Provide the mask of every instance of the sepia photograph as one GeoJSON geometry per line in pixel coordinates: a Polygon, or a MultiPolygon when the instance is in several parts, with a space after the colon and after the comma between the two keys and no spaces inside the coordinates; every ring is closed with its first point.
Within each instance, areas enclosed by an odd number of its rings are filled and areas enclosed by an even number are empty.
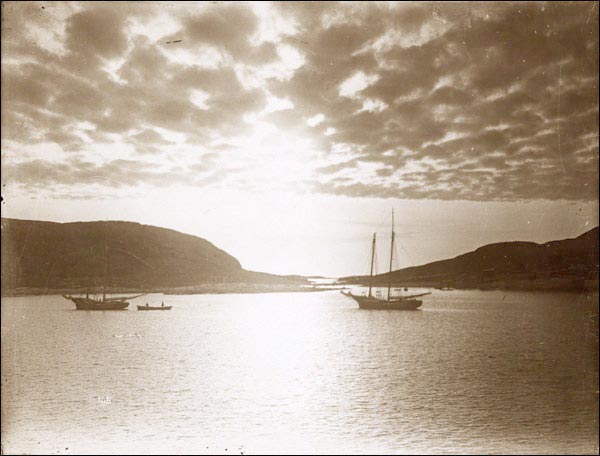
{"type": "Polygon", "coordinates": [[[138,454],[424,454],[599,454],[599,1],[197,1],[1,1],[1,455],[138,454]]]}

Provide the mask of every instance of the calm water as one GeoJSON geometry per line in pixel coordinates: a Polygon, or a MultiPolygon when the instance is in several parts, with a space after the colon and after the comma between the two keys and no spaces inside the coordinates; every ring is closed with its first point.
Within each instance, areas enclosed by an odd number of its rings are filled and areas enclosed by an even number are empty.
{"type": "Polygon", "coordinates": [[[213,453],[237,454],[290,452],[361,453],[598,453],[598,360],[597,333],[589,315],[598,313],[597,298],[567,294],[437,291],[425,298],[422,310],[411,312],[358,310],[353,301],[336,292],[275,294],[174,296],[152,295],[134,300],[128,312],[90,312],[73,310],[74,305],[58,296],[2,299],[2,441],[4,453],[213,453]],[[169,312],[135,312],[135,303],[159,303],[175,305],[169,312]]]}

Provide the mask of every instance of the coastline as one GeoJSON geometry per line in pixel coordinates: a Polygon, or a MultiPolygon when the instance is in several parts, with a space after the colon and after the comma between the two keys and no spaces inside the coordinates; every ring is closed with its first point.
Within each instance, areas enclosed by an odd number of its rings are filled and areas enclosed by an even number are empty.
{"type": "MultiPolygon", "coordinates": [[[[392,283],[392,287],[408,287],[431,288],[438,290],[487,290],[520,291],[559,292],[599,292],[599,281],[597,276],[592,279],[587,279],[576,277],[550,278],[539,279],[517,278],[506,278],[481,282],[471,279],[467,279],[452,281],[420,280],[407,280],[400,282],[392,283]]],[[[368,286],[368,282],[351,280],[341,280],[333,283],[332,285],[341,286],[368,286]]],[[[372,286],[387,287],[387,283],[377,282],[372,286]]]]}
{"type": "MultiPolygon", "coordinates": [[[[107,294],[116,294],[161,293],[165,295],[222,294],[291,293],[302,293],[340,290],[351,287],[368,286],[368,284],[360,282],[339,281],[326,285],[269,284],[235,283],[211,283],[179,287],[123,287],[107,289],[107,294]]],[[[439,291],[468,290],[493,291],[565,292],[576,293],[599,293],[598,279],[575,283],[569,280],[561,280],[537,282],[533,281],[497,281],[477,284],[471,283],[448,285],[437,282],[419,281],[407,281],[391,285],[395,287],[429,288],[439,291]]],[[[87,293],[93,294],[102,294],[102,289],[59,288],[19,287],[7,290],[2,290],[1,297],[10,297],[71,294],[79,295],[87,293]]],[[[387,287],[387,284],[373,284],[374,287],[387,287]]]]}
{"type": "MultiPolygon", "coordinates": [[[[299,285],[295,284],[263,284],[241,283],[210,283],[190,286],[176,287],[127,287],[111,288],[106,290],[106,294],[133,294],[142,293],[146,294],[155,293],[161,293],[165,295],[219,294],[244,294],[267,293],[313,292],[337,290],[341,289],[342,285],[330,286],[299,285]]],[[[1,297],[8,297],[31,296],[45,295],[84,294],[88,292],[91,294],[102,294],[102,289],[91,289],[87,290],[81,287],[73,288],[49,288],[27,287],[20,287],[7,290],[2,290],[1,297]]]]}

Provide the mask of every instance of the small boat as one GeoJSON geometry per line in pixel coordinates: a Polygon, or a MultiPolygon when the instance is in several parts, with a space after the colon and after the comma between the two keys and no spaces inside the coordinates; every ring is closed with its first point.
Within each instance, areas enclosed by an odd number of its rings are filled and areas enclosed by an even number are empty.
{"type": "MultiPolygon", "coordinates": [[[[372,284],[376,243],[376,232],[373,236],[372,245],[370,275],[368,295],[364,296],[355,295],[350,292],[341,291],[342,294],[355,300],[358,304],[360,309],[379,310],[417,310],[422,304],[422,300],[415,299],[432,293],[428,292],[405,296],[392,296],[391,291],[392,272],[394,245],[394,213],[392,209],[392,227],[391,238],[390,257],[387,292],[387,299],[377,296],[373,296],[372,291],[372,284]]],[[[409,291],[405,286],[403,291],[409,291]]]]}
{"type": "Polygon", "coordinates": [[[173,307],[171,306],[164,306],[164,304],[160,306],[150,306],[147,304],[144,306],[137,305],[137,310],[140,311],[160,310],[169,310],[173,307]]]}

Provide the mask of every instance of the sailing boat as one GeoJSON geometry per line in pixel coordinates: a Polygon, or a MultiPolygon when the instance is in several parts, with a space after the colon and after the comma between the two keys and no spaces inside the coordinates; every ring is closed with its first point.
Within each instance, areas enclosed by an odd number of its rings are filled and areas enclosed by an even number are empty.
{"type": "Polygon", "coordinates": [[[102,299],[90,298],[88,292],[85,297],[80,297],[69,295],[63,295],[64,298],[72,301],[76,306],[76,310],[125,310],[129,305],[128,300],[143,296],[143,294],[125,297],[106,297],[106,285],[108,270],[108,243],[107,241],[105,251],[105,268],[104,275],[102,299]]]}
{"type": "Polygon", "coordinates": [[[406,296],[397,296],[393,297],[391,294],[392,268],[393,263],[394,241],[395,237],[394,228],[394,213],[392,208],[392,225],[388,281],[387,292],[387,299],[383,299],[372,295],[373,272],[376,246],[376,233],[374,233],[372,243],[371,262],[368,295],[364,296],[355,295],[350,292],[341,292],[346,296],[350,297],[356,301],[361,309],[394,310],[415,310],[422,305],[422,301],[415,298],[431,294],[430,292],[423,293],[406,296]]]}

